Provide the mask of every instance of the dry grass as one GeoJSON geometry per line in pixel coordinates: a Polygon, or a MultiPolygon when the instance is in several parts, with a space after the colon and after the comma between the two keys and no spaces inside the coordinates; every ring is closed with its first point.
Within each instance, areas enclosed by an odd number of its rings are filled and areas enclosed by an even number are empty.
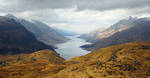
{"type": "Polygon", "coordinates": [[[54,74],[58,72],[64,68],[63,63],[64,59],[62,58],[56,53],[49,50],[43,50],[30,54],[20,54],[16,55],[0,56],[0,61],[4,61],[7,62],[6,66],[1,66],[0,69],[0,77],[5,78],[43,78],[52,74],[54,74]]]}
{"type": "Polygon", "coordinates": [[[69,65],[66,68],[49,78],[145,78],[149,76],[150,76],[150,43],[142,42],[133,42],[135,43],[130,43],[121,45],[113,46],[105,48],[100,49],[96,51],[90,53],[84,56],[78,57],[73,58],[66,61],[65,60],[66,65],[69,65]]]}
{"type": "Polygon", "coordinates": [[[45,50],[37,52],[30,54],[25,54],[10,56],[0,56],[1,60],[3,60],[8,61],[8,65],[0,67],[0,76],[2,76],[2,78],[149,78],[150,76],[150,43],[146,42],[133,42],[135,43],[130,43],[114,46],[109,47],[100,49],[83,56],[71,58],[71,59],[64,61],[64,59],[54,52],[48,51],[50,50],[45,50]],[[17,57],[21,57],[27,60],[25,61],[27,62],[22,61],[22,59],[18,61],[17,57]]]}

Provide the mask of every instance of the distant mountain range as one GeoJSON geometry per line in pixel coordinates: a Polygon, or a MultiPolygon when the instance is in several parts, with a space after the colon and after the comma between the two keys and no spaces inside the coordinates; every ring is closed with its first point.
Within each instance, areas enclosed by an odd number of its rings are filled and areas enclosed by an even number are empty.
{"type": "Polygon", "coordinates": [[[7,17],[8,19],[12,19],[21,24],[28,30],[34,34],[37,39],[48,45],[55,46],[57,44],[66,42],[68,39],[63,36],[59,33],[54,30],[54,29],[47,25],[39,21],[35,20],[29,21],[22,18],[18,18],[10,14],[9,14],[4,17],[7,17]]]}
{"type": "Polygon", "coordinates": [[[46,45],[43,43],[37,40],[33,33],[29,31],[25,28],[24,27],[23,25],[18,22],[15,21],[17,20],[7,18],[2,16],[0,16],[0,54],[11,54],[26,53],[30,53],[44,49],[49,49],[53,51],[54,51],[54,47],[50,46],[51,45],[46,45]]]}
{"type": "Polygon", "coordinates": [[[94,42],[96,41],[101,37],[98,35],[102,35],[100,34],[106,29],[104,28],[100,28],[96,29],[88,33],[83,34],[78,37],[84,39],[88,42],[94,42]]]}
{"type": "Polygon", "coordinates": [[[91,45],[86,45],[80,46],[83,48],[89,50],[97,50],[97,49],[109,46],[120,44],[131,42],[140,41],[148,41],[149,43],[150,39],[150,22],[149,18],[135,18],[129,17],[128,19],[124,19],[120,21],[115,24],[104,30],[99,32],[100,33],[96,33],[96,35],[92,36],[88,34],[85,35],[87,36],[83,36],[83,34],[81,37],[88,41],[93,42],[93,44],[91,45]]]}
{"type": "Polygon", "coordinates": [[[95,42],[103,38],[107,38],[117,32],[120,32],[124,30],[128,29],[133,26],[134,22],[138,19],[136,18],[134,18],[130,16],[130,17],[123,19],[114,24],[108,28],[107,29],[105,28],[100,28],[93,31],[89,33],[81,35],[80,38],[82,38],[89,42],[95,42]]]}
{"type": "Polygon", "coordinates": [[[60,33],[62,36],[69,36],[80,35],[80,33],[78,33],[66,30],[57,28],[54,28],[56,32],[60,33]]]}

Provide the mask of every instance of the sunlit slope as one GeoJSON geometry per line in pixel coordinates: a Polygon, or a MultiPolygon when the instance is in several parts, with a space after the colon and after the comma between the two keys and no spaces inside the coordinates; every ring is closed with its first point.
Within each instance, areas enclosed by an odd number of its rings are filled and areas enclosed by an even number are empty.
{"type": "Polygon", "coordinates": [[[96,42],[100,40],[100,39],[107,38],[118,32],[120,32],[124,30],[131,29],[129,28],[134,27],[135,22],[138,21],[138,18],[137,18],[130,16],[127,18],[123,18],[125,19],[120,20],[109,27],[107,28],[99,28],[91,32],[80,36],[80,38],[82,38],[89,42],[95,43],[96,42]]]}
{"type": "Polygon", "coordinates": [[[0,78],[45,78],[45,77],[50,75],[53,74],[57,73],[59,71],[64,68],[63,63],[64,59],[59,56],[56,52],[52,52],[51,50],[40,50],[42,51],[35,52],[31,54],[24,54],[12,55],[4,56],[0,56],[0,78]]]}
{"type": "Polygon", "coordinates": [[[100,49],[83,56],[77,57],[72,58],[65,61],[56,53],[49,50],[43,50],[30,54],[22,54],[7,56],[0,56],[0,77],[3,78],[149,78],[150,76],[150,43],[146,42],[136,42],[132,43],[129,43],[120,45],[112,46],[100,49]]]}
{"type": "Polygon", "coordinates": [[[131,43],[120,45],[104,48],[98,50],[90,53],[84,56],[78,57],[73,58],[66,61],[65,62],[67,66],[66,68],[62,70],[58,73],[51,77],[49,78],[145,78],[149,76],[150,76],[150,43],[142,42],[134,42],[136,43],[131,43]]]}
{"type": "Polygon", "coordinates": [[[85,49],[94,51],[95,50],[99,50],[97,49],[102,48],[114,45],[123,44],[131,42],[139,42],[143,41],[150,42],[150,34],[149,36],[150,32],[150,22],[149,18],[141,18],[139,19],[134,22],[133,22],[132,26],[133,25],[131,28],[118,32],[116,32],[116,33],[112,35],[107,38],[104,38],[99,40],[91,45],[86,45],[80,46],[85,49]]]}

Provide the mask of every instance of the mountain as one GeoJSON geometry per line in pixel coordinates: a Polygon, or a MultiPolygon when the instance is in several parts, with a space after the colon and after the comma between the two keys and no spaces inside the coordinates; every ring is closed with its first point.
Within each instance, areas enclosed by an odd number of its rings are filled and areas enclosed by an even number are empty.
{"type": "Polygon", "coordinates": [[[1,43],[0,48],[0,54],[11,54],[26,53],[32,53],[32,52],[44,49],[50,49],[54,51],[53,47],[51,46],[46,45],[43,43],[37,40],[35,36],[29,31],[24,28],[24,26],[23,26],[19,23],[12,19],[9,19],[5,17],[1,16],[0,17],[0,45],[1,43]]]}
{"type": "Polygon", "coordinates": [[[57,28],[54,28],[57,32],[64,36],[69,36],[80,35],[80,33],[78,33],[66,30],[57,28]]]}
{"type": "Polygon", "coordinates": [[[124,30],[128,29],[132,27],[134,23],[137,19],[135,16],[135,18],[130,16],[130,17],[123,19],[114,24],[108,28],[100,28],[93,31],[87,34],[84,34],[79,37],[82,38],[89,42],[95,42],[101,39],[106,38],[107,38],[112,35],[118,32],[120,32],[124,30]]]}
{"type": "Polygon", "coordinates": [[[131,43],[123,44],[99,49],[88,54],[83,56],[76,57],[66,60],[65,60],[59,56],[56,52],[53,52],[49,50],[43,50],[29,54],[21,54],[10,56],[11,55],[5,56],[0,56],[0,77],[3,78],[149,78],[150,76],[150,43],[146,42],[133,42],[131,43]]]}
{"type": "Polygon", "coordinates": [[[16,20],[17,22],[21,24],[28,30],[34,34],[37,39],[44,43],[48,45],[55,46],[57,44],[66,42],[68,39],[63,36],[55,31],[54,29],[47,25],[39,21],[35,20],[30,21],[20,18],[18,18],[10,14],[9,14],[5,16],[7,17],[7,18],[16,20]]]}
{"type": "Polygon", "coordinates": [[[84,39],[88,42],[93,42],[97,41],[100,37],[98,36],[106,29],[104,28],[100,28],[96,29],[88,33],[83,34],[78,37],[84,39]]]}
{"type": "MultiPolygon", "coordinates": [[[[141,41],[145,41],[150,42],[150,34],[149,36],[150,32],[150,22],[149,18],[142,18],[135,20],[131,25],[130,23],[130,28],[127,29],[122,31],[119,31],[112,35],[106,38],[103,38],[97,41],[91,45],[84,45],[80,47],[90,50],[97,50],[97,49],[109,46],[120,44],[131,42],[141,41]]],[[[113,27],[108,28],[110,29],[113,27]]]]}

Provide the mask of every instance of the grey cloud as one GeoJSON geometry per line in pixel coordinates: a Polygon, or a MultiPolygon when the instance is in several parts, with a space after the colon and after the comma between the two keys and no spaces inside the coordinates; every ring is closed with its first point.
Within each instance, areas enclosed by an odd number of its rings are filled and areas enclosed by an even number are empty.
{"type": "Polygon", "coordinates": [[[2,0],[4,1],[3,3],[5,4],[6,1],[7,5],[2,5],[2,6],[0,5],[1,8],[0,9],[1,11],[6,12],[21,11],[32,10],[49,9],[58,9],[71,8],[75,6],[76,6],[77,10],[82,10],[86,9],[97,10],[101,11],[115,9],[124,8],[128,9],[133,8],[139,8],[149,6],[150,2],[149,0],[2,0]]]}
{"type": "Polygon", "coordinates": [[[78,9],[82,9],[81,10],[86,8],[90,9],[99,10],[103,10],[118,9],[123,8],[127,9],[134,8],[139,8],[147,6],[149,6],[150,1],[146,0],[108,0],[98,1],[98,0],[94,2],[95,1],[91,0],[89,2],[83,5],[81,4],[78,5],[78,9]]]}

